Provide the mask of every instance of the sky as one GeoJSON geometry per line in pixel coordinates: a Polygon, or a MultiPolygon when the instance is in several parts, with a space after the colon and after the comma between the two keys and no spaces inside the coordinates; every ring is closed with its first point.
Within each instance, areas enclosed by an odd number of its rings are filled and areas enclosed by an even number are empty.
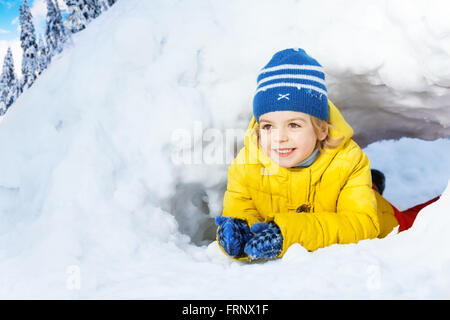
{"type": "MultiPolygon", "coordinates": [[[[20,76],[21,72],[22,50],[20,46],[19,35],[20,37],[18,15],[19,17],[19,7],[23,4],[24,0],[0,0],[0,69],[3,64],[3,60],[6,54],[8,47],[12,48],[13,56],[16,73],[20,76]]],[[[34,24],[36,30],[37,36],[45,31],[45,22],[47,10],[46,0],[28,0],[28,5],[30,6],[34,24]]],[[[61,0],[57,0],[62,11],[66,9],[65,1],[61,0]]]]}
{"type": "MultiPolygon", "coordinates": [[[[0,0],[0,39],[4,41],[12,40],[18,37],[18,21],[19,7],[23,0],[0,0]]],[[[36,0],[31,0],[30,5],[35,1],[36,0]]]]}

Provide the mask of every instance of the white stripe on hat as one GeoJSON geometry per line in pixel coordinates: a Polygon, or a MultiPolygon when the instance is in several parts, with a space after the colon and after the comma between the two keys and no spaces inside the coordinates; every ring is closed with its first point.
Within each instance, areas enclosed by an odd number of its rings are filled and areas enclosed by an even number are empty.
{"type": "Polygon", "coordinates": [[[309,75],[299,74],[279,74],[281,75],[276,75],[264,78],[260,80],[257,84],[258,87],[261,83],[262,83],[273,80],[280,79],[302,79],[314,81],[326,86],[325,81],[322,79],[318,77],[309,75]]]}
{"type": "Polygon", "coordinates": [[[303,88],[306,89],[310,89],[318,92],[323,95],[327,96],[327,92],[318,87],[311,85],[295,83],[285,83],[281,82],[283,83],[276,83],[264,86],[258,89],[255,93],[255,96],[258,92],[277,87],[295,87],[299,89],[303,88]]]}
{"type": "Polygon", "coordinates": [[[324,73],[323,67],[319,66],[309,65],[305,65],[287,64],[283,64],[285,65],[280,65],[268,68],[262,69],[259,74],[286,69],[304,70],[319,71],[323,73],[324,73]]]}

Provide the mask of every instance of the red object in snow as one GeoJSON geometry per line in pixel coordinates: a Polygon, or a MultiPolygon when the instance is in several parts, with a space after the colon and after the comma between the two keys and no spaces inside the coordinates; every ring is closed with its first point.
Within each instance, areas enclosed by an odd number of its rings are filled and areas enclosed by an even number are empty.
{"type": "Polygon", "coordinates": [[[436,201],[441,197],[439,196],[436,197],[424,203],[415,206],[403,211],[399,211],[396,207],[391,204],[392,208],[393,207],[396,219],[398,220],[399,226],[398,232],[401,232],[409,229],[413,224],[419,211],[430,204],[436,201]]]}

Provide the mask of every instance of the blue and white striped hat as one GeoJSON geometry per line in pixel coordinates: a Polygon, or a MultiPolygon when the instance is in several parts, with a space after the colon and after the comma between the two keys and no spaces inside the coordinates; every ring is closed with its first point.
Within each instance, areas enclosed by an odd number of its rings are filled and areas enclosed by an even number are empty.
{"type": "Polygon", "coordinates": [[[329,112],[327,93],[325,82],[325,74],[322,66],[313,58],[308,55],[303,49],[294,48],[280,51],[276,53],[265,67],[260,72],[257,79],[257,87],[253,101],[253,113],[256,120],[259,124],[259,117],[263,114],[274,111],[296,111],[306,113],[324,120],[328,122],[329,112]]]}

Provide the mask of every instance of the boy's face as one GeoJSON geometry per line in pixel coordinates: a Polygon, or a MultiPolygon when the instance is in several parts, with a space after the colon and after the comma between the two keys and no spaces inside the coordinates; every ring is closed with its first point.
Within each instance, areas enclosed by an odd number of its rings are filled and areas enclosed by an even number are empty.
{"type": "Polygon", "coordinates": [[[262,115],[259,120],[260,128],[260,143],[264,152],[281,167],[291,167],[306,159],[312,153],[316,146],[318,141],[325,139],[327,133],[320,133],[320,137],[317,136],[314,130],[310,115],[301,112],[291,111],[276,111],[268,113],[262,115]]]}

